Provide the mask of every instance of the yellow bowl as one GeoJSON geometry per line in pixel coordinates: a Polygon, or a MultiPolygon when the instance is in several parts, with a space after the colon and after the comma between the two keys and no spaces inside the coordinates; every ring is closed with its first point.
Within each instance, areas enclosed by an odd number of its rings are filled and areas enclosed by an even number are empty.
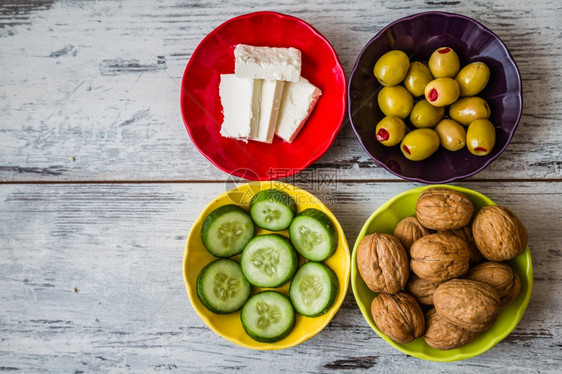
{"type": "Polygon", "coordinates": [[[373,330],[391,345],[399,350],[412,356],[432,361],[456,361],[476,356],[486,351],[505,338],[516,327],[523,315],[530,299],[533,279],[532,261],[528,246],[524,253],[507,262],[519,276],[521,281],[521,291],[516,300],[510,305],[503,308],[496,322],[492,328],[482,333],[472,342],[460,348],[444,351],[437,350],[427,345],[422,337],[406,344],[396,343],[379,330],[373,320],[370,310],[371,301],[377,294],[371,291],[366,285],[360,275],[357,266],[357,249],[363,237],[374,232],[393,233],[395,227],[400,220],[406,217],[415,215],[415,205],[418,197],[423,190],[434,187],[443,187],[453,189],[461,192],[468,196],[475,206],[476,210],[486,205],[496,205],[493,201],[481,193],[465,188],[449,185],[431,185],[416,188],[403,192],[388,201],[376,210],[364,225],[356,240],[353,250],[352,259],[351,280],[353,292],[358,305],[364,317],[373,330]]]}
{"type": "MultiPolygon", "coordinates": [[[[187,240],[184,253],[183,266],[184,281],[188,296],[196,312],[209,327],[219,335],[227,340],[244,347],[259,350],[272,350],[288,348],[300,344],[320,332],[332,319],[342,304],[348,289],[350,272],[350,253],[343,229],[334,215],[317,197],[306,191],[286,183],[275,181],[246,183],[222,194],[213,200],[201,213],[193,225],[187,240]],[[339,290],[335,303],[327,313],[319,317],[313,318],[302,316],[297,313],[295,327],[287,337],[275,343],[263,343],[255,341],[247,335],[241,324],[239,311],[224,315],[212,313],[202,305],[197,296],[196,285],[197,276],[204,267],[215,259],[205,248],[201,240],[200,233],[202,223],[207,215],[220,206],[231,204],[235,204],[247,210],[251,199],[258,191],[270,188],[276,188],[284,191],[293,197],[297,203],[297,213],[309,208],[315,208],[321,210],[329,216],[337,229],[338,235],[338,246],[336,252],[329,258],[324,263],[334,270],[338,278],[339,284],[339,290]]],[[[288,284],[277,290],[288,296],[288,284]]],[[[263,234],[269,231],[258,228],[257,234],[263,234]]],[[[288,231],[284,230],[278,233],[288,237],[288,231]]],[[[254,287],[253,293],[258,292],[261,288],[254,287]]]]}

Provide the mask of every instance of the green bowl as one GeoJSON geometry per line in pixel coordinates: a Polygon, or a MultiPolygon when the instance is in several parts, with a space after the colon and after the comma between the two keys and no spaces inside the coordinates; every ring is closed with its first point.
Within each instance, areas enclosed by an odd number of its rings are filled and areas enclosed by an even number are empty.
{"type": "Polygon", "coordinates": [[[484,206],[497,205],[492,200],[482,194],[472,190],[460,187],[448,185],[431,185],[416,188],[406,191],[394,197],[377,209],[365,223],[356,240],[352,254],[351,283],[355,299],[365,319],[377,334],[397,349],[409,355],[427,360],[444,362],[461,360],[476,356],[488,350],[507,336],[517,325],[521,319],[527,307],[531,294],[533,278],[532,261],[528,246],[523,254],[507,262],[519,276],[521,280],[521,291],[516,300],[510,305],[502,309],[497,321],[492,328],[480,334],[476,340],[460,348],[444,351],[435,349],[426,344],[422,337],[405,344],[395,342],[379,330],[373,320],[370,310],[372,299],[378,294],[371,291],[364,282],[359,273],[357,266],[357,249],[363,237],[374,232],[393,233],[395,227],[400,220],[406,217],[415,215],[415,206],[418,196],[426,189],[434,187],[444,187],[459,191],[468,196],[474,204],[477,210],[484,206]]]}

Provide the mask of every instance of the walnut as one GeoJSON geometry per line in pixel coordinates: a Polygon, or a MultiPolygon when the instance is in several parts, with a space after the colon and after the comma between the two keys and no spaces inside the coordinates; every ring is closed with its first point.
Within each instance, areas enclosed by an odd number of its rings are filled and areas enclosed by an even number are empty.
{"type": "Polygon", "coordinates": [[[474,206],[470,199],[462,193],[452,189],[440,187],[433,187],[422,192],[419,196],[416,203],[416,215],[420,223],[427,228],[437,230],[447,230],[460,228],[468,224],[474,212],[474,206]]]}
{"type": "Polygon", "coordinates": [[[528,234],[522,223],[516,215],[507,208],[499,206],[485,206],[479,210],[474,220],[472,227],[475,242],[480,251],[485,258],[491,261],[502,261],[511,259],[523,253],[527,245],[528,234]]]}
{"type": "Polygon", "coordinates": [[[441,350],[448,350],[461,347],[473,341],[479,334],[478,332],[469,331],[449,322],[437,313],[435,309],[433,308],[426,313],[426,330],[424,334],[424,339],[429,346],[441,350]]]}
{"type": "Polygon", "coordinates": [[[372,291],[377,292],[395,293],[402,290],[407,281],[409,273],[408,258],[405,250],[399,240],[392,235],[381,233],[375,233],[364,237],[360,243],[357,252],[357,265],[362,278],[366,284],[372,291]]]}
{"type": "Polygon", "coordinates": [[[509,290],[505,296],[501,297],[501,306],[504,307],[510,305],[516,299],[519,294],[521,290],[521,282],[519,277],[515,272],[514,275],[514,281],[511,289],[509,290]]]}
{"type": "Polygon", "coordinates": [[[394,236],[398,238],[403,245],[406,250],[409,251],[412,244],[417,240],[422,237],[431,233],[428,229],[423,226],[416,217],[412,216],[403,219],[398,223],[394,231],[394,236]]]}
{"type": "Polygon", "coordinates": [[[436,310],[444,319],[467,330],[475,332],[483,331],[489,328],[495,323],[500,311],[500,299],[494,288],[483,282],[466,279],[454,279],[441,284],[435,291],[433,299],[436,310]]]}
{"type": "Polygon", "coordinates": [[[513,283],[515,282],[515,274],[509,265],[499,262],[484,262],[471,269],[466,276],[466,278],[483,282],[488,284],[494,288],[498,294],[500,298],[504,297],[513,287],[513,283]]]}
{"type": "Polygon", "coordinates": [[[407,284],[406,282],[405,290],[415,297],[418,302],[423,305],[433,305],[433,294],[435,290],[439,285],[439,283],[435,283],[418,277],[415,273],[412,272],[409,277],[407,284]]]}
{"type": "Polygon", "coordinates": [[[480,263],[483,259],[482,255],[476,245],[474,239],[471,226],[467,225],[457,229],[443,231],[443,233],[451,234],[459,237],[467,242],[470,255],[470,266],[476,265],[476,264],[480,263]]]}
{"type": "Polygon", "coordinates": [[[422,309],[414,298],[414,297],[405,292],[401,292],[394,294],[381,293],[374,298],[371,304],[371,312],[375,323],[380,330],[386,335],[393,340],[400,343],[408,343],[419,337],[424,333],[425,327],[425,321],[422,309]]]}
{"type": "Polygon", "coordinates": [[[410,264],[412,271],[421,278],[425,279],[432,282],[442,282],[462,276],[468,271],[470,255],[466,242],[458,237],[452,235],[440,233],[425,235],[412,245],[410,252],[411,259],[410,264]]]}

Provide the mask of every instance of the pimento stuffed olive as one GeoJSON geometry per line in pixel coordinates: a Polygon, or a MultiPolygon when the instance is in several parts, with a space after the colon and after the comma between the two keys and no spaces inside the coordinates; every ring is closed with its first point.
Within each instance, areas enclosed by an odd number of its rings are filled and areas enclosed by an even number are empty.
{"type": "Polygon", "coordinates": [[[494,147],[496,138],[495,128],[489,120],[485,119],[480,119],[473,122],[468,126],[467,133],[467,149],[473,154],[479,156],[484,156],[489,154],[494,147]]]}
{"type": "Polygon", "coordinates": [[[458,98],[460,93],[458,83],[454,79],[448,78],[439,78],[432,81],[426,85],[425,90],[425,97],[429,103],[435,106],[442,107],[449,105],[455,102],[458,98]]]}
{"type": "Polygon", "coordinates": [[[441,47],[434,51],[430,57],[428,63],[429,68],[434,78],[455,78],[460,68],[460,63],[459,58],[457,54],[452,48],[448,47],[441,47]]]}
{"type": "Polygon", "coordinates": [[[377,125],[375,131],[375,135],[377,140],[382,144],[386,146],[393,146],[401,142],[405,134],[406,128],[405,124],[402,119],[395,116],[385,116],[377,125]]]}
{"type": "Polygon", "coordinates": [[[425,128],[414,130],[405,135],[405,136],[401,143],[400,147],[402,152],[407,159],[414,161],[421,161],[431,156],[439,148],[439,138],[436,132],[433,129],[425,128]]]}

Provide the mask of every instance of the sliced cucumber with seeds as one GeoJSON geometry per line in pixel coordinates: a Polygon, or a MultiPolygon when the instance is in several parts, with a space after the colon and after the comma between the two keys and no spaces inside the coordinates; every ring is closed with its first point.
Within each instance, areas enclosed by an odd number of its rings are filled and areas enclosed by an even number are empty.
{"type": "Polygon", "coordinates": [[[276,189],[269,189],[258,192],[252,199],[250,203],[250,213],[253,220],[260,227],[272,231],[278,231],[286,229],[290,224],[296,213],[296,202],[290,195],[283,191],[276,189]]]}
{"type": "Polygon", "coordinates": [[[292,278],[298,266],[298,255],[290,241],[286,238],[277,234],[266,234],[254,237],[243,250],[241,258],[241,268],[246,278],[251,284],[261,287],[278,287],[284,284],[292,278]]]}
{"type": "Polygon", "coordinates": [[[251,286],[244,276],[240,266],[236,261],[228,259],[218,259],[206,266],[200,273],[197,279],[197,295],[202,304],[208,309],[215,313],[224,314],[233,312],[241,308],[248,299],[251,292],[251,286]]]}
{"type": "Polygon", "coordinates": [[[204,245],[211,254],[217,257],[227,258],[239,254],[254,235],[255,227],[250,215],[240,207],[231,204],[219,207],[209,214],[205,219],[201,228],[201,238],[204,245]]]}
{"type": "Polygon", "coordinates": [[[329,311],[336,299],[338,293],[339,285],[337,277],[333,270],[324,264],[316,262],[307,262],[300,267],[292,280],[289,293],[290,299],[296,311],[304,316],[315,317],[322,315],[329,311]]]}
{"type": "Polygon", "coordinates": [[[279,341],[288,335],[294,327],[295,321],[295,313],[292,305],[287,297],[276,291],[263,291],[252,296],[243,307],[241,313],[241,320],[243,327],[249,336],[257,341],[267,343],[279,341]]]}
{"type": "Polygon", "coordinates": [[[317,209],[310,208],[303,211],[296,216],[290,225],[289,232],[291,240],[296,249],[302,256],[311,261],[323,261],[332,255],[336,250],[338,243],[338,237],[336,228],[330,218],[323,212],[317,209]]]}

